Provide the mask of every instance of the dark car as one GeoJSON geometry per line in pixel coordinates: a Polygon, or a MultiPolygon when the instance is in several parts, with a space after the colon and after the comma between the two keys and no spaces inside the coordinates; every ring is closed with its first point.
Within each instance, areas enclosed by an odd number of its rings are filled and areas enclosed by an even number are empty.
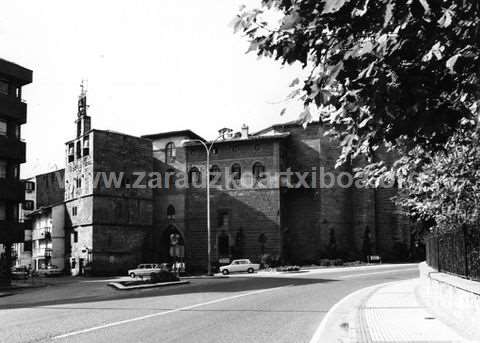
{"type": "Polygon", "coordinates": [[[29,273],[28,268],[25,266],[21,266],[19,267],[13,267],[11,270],[12,279],[21,280],[28,279],[29,273]]]}

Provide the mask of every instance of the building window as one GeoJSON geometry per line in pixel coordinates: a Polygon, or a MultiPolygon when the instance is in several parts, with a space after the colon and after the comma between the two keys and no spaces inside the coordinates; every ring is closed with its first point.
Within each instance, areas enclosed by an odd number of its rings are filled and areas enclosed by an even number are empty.
{"type": "Polygon", "coordinates": [[[9,93],[9,83],[8,81],[4,79],[0,79],[0,94],[8,95],[9,93]]]}
{"type": "Polygon", "coordinates": [[[72,234],[73,238],[73,242],[76,243],[78,243],[78,232],[74,231],[72,234]]]}
{"type": "Polygon", "coordinates": [[[33,211],[34,209],[34,201],[30,200],[25,200],[22,205],[22,209],[28,211],[33,211]]]}
{"type": "Polygon", "coordinates": [[[213,165],[210,169],[210,182],[214,181],[215,182],[220,182],[221,178],[221,170],[217,165],[213,165]]]}
{"type": "Polygon", "coordinates": [[[12,175],[14,179],[19,179],[20,173],[20,169],[19,165],[13,165],[12,168],[12,175]]]}
{"type": "Polygon", "coordinates": [[[175,170],[170,168],[170,169],[167,170],[165,179],[166,185],[169,190],[173,190],[175,186],[176,177],[176,173],[175,170]]]}
{"type": "Polygon", "coordinates": [[[74,160],[74,145],[75,144],[71,143],[69,144],[68,145],[68,162],[73,162],[74,160]]]}
{"type": "Polygon", "coordinates": [[[0,221],[2,221],[6,220],[6,203],[4,201],[0,201],[0,221]]]}
{"type": "Polygon", "coordinates": [[[35,183],[31,181],[26,181],[25,184],[25,191],[28,193],[30,193],[34,191],[35,189],[35,183]]]}
{"type": "Polygon", "coordinates": [[[0,120],[0,136],[6,136],[8,135],[7,126],[7,122],[3,120],[0,120]]]}
{"type": "Polygon", "coordinates": [[[201,182],[201,172],[196,167],[192,167],[189,172],[188,177],[189,186],[190,185],[199,185],[201,182]]]}
{"type": "Polygon", "coordinates": [[[7,169],[8,165],[7,161],[3,160],[0,160],[0,179],[3,179],[7,177],[7,169]]]}
{"type": "Polygon", "coordinates": [[[83,156],[88,156],[89,154],[89,137],[84,137],[83,144],[83,156]]]}
{"type": "Polygon", "coordinates": [[[76,180],[75,178],[76,183],[76,187],[79,188],[83,187],[82,186],[82,180],[81,178],[77,178],[76,180]]]}
{"type": "Polygon", "coordinates": [[[257,162],[253,165],[252,172],[253,176],[255,180],[259,180],[265,178],[265,169],[264,165],[259,162],[257,162]]]}
{"type": "Polygon", "coordinates": [[[218,213],[218,227],[223,227],[228,228],[229,226],[230,219],[229,212],[224,210],[218,213]]]}
{"type": "Polygon", "coordinates": [[[240,164],[236,163],[231,166],[231,176],[234,182],[238,184],[240,181],[242,172],[240,164]]]}
{"type": "Polygon", "coordinates": [[[174,219],[175,217],[175,207],[173,205],[169,205],[167,208],[167,218],[170,219],[174,219]]]}
{"type": "Polygon", "coordinates": [[[72,216],[77,216],[77,208],[78,207],[74,206],[72,208],[72,216]]]}
{"type": "Polygon", "coordinates": [[[77,141],[76,146],[76,155],[77,159],[80,159],[82,156],[81,146],[81,142],[79,141],[77,141]]]}
{"type": "Polygon", "coordinates": [[[167,144],[165,149],[166,159],[165,158],[166,163],[171,163],[175,161],[176,153],[175,143],[171,142],[167,144]]]}

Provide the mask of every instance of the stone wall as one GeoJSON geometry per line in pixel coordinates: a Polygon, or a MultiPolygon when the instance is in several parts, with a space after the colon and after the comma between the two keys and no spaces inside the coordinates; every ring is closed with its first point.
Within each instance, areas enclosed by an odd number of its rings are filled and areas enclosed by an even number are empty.
{"type": "Polygon", "coordinates": [[[93,274],[109,274],[123,272],[143,261],[143,249],[146,239],[152,228],[153,216],[153,191],[147,187],[148,176],[153,170],[152,146],[149,140],[107,131],[95,130],[89,133],[90,141],[90,153],[72,162],[67,162],[65,181],[70,186],[66,191],[67,222],[70,236],[70,257],[78,261],[82,258],[86,264],[91,263],[93,274]],[[117,180],[109,185],[102,178],[101,173],[117,180]],[[78,188],[78,179],[83,180],[78,188]],[[76,234],[79,241],[73,242],[76,234]]]}
{"type": "Polygon", "coordinates": [[[434,315],[438,316],[441,320],[454,326],[460,329],[464,335],[470,338],[472,342],[476,342],[480,341],[480,333],[478,329],[478,323],[480,323],[480,282],[465,279],[449,274],[440,273],[423,262],[419,265],[421,282],[418,290],[418,294],[434,315]]]}
{"type": "Polygon", "coordinates": [[[36,190],[36,208],[44,207],[45,206],[49,206],[63,202],[64,200],[65,182],[64,184],[65,173],[65,169],[61,169],[52,172],[36,176],[35,178],[36,190]]]}

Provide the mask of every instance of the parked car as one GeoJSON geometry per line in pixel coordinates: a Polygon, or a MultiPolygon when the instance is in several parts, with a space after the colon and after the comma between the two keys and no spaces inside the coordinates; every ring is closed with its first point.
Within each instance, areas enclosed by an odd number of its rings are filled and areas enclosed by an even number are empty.
{"type": "Polygon", "coordinates": [[[22,266],[18,267],[13,267],[11,270],[12,279],[21,280],[28,279],[29,275],[29,272],[27,267],[25,266],[22,266]]]}
{"type": "Polygon", "coordinates": [[[245,272],[252,273],[259,270],[261,265],[252,263],[249,259],[237,259],[239,260],[234,260],[228,265],[222,266],[219,268],[221,273],[225,275],[236,272],[245,272]]]}
{"type": "Polygon", "coordinates": [[[44,268],[41,268],[37,270],[38,275],[47,277],[48,276],[58,276],[63,274],[63,270],[58,267],[59,266],[53,265],[48,265],[44,268]]]}
{"type": "Polygon", "coordinates": [[[156,264],[153,263],[149,264],[142,264],[138,265],[135,269],[128,270],[128,275],[132,278],[139,276],[143,277],[144,276],[148,276],[152,273],[158,272],[162,270],[168,270],[168,266],[165,264],[156,264]]]}

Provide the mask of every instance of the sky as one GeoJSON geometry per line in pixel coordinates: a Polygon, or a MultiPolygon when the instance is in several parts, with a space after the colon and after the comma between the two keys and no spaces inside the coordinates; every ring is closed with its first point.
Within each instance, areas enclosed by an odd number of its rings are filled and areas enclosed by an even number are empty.
{"type": "Polygon", "coordinates": [[[286,104],[285,99],[290,91],[288,86],[299,72],[299,67],[283,65],[270,59],[258,59],[255,54],[246,54],[248,43],[241,34],[234,34],[230,24],[242,3],[253,7],[259,0],[178,0],[109,1],[21,0],[0,2],[0,57],[19,64],[33,70],[33,83],[23,88],[23,97],[28,104],[28,123],[22,127],[22,136],[27,142],[27,163],[22,166],[22,178],[64,167],[64,142],[74,138],[77,100],[82,79],[87,79],[89,111],[93,128],[118,131],[136,136],[176,130],[189,129],[208,139],[216,138],[218,129],[226,127],[239,131],[243,123],[247,124],[252,132],[276,123],[297,119],[302,104],[286,104]],[[280,117],[281,109],[289,105],[288,113],[280,117]]]}

